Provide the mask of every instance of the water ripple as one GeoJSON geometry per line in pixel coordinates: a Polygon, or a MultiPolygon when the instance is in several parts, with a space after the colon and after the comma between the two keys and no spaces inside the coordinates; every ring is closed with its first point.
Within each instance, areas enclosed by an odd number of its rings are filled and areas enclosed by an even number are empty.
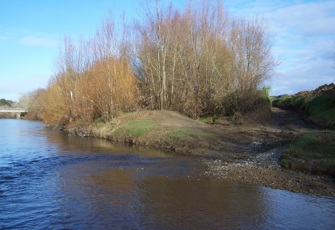
{"type": "Polygon", "coordinates": [[[146,150],[136,153],[131,149],[114,148],[108,141],[70,137],[59,132],[44,130],[42,124],[37,122],[0,120],[0,126],[3,132],[0,133],[0,144],[5,151],[0,152],[0,229],[307,229],[335,229],[335,197],[317,197],[266,188],[260,186],[213,179],[202,176],[206,169],[200,161],[192,158],[167,156],[154,151],[146,150]]]}

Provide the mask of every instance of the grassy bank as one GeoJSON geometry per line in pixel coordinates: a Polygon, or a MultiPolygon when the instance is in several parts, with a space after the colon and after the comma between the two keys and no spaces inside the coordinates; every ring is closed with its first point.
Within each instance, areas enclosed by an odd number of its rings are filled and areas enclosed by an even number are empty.
{"type": "Polygon", "coordinates": [[[300,171],[307,173],[317,174],[324,175],[322,174],[329,175],[335,177],[335,132],[309,132],[304,134],[299,138],[292,143],[284,152],[280,159],[280,163],[282,167],[289,169],[300,171]]]}
{"type": "Polygon", "coordinates": [[[145,146],[157,147],[164,150],[175,150],[179,148],[178,152],[185,153],[192,146],[202,148],[208,142],[212,141],[220,135],[220,134],[209,125],[186,117],[178,113],[170,111],[140,111],[138,112],[122,114],[109,123],[105,123],[97,121],[90,127],[90,135],[97,137],[109,139],[117,142],[133,144],[145,146]],[[183,147],[186,149],[179,149],[183,147]]]}

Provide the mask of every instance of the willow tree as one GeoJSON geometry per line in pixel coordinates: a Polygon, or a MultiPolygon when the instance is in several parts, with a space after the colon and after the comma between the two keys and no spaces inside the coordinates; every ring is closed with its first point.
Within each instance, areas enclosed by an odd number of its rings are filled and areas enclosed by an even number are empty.
{"type": "Polygon", "coordinates": [[[230,47],[234,60],[233,62],[232,77],[235,87],[233,93],[228,96],[233,96],[235,99],[235,103],[231,103],[237,110],[241,110],[241,112],[251,109],[256,98],[257,100],[257,95],[265,80],[269,79],[273,74],[278,63],[274,58],[272,54],[272,36],[269,32],[269,30],[264,21],[255,18],[251,20],[248,20],[241,18],[232,21],[230,35],[230,47]]]}
{"type": "Polygon", "coordinates": [[[242,99],[248,95],[253,97],[266,78],[270,76],[276,64],[271,54],[271,38],[264,23],[257,19],[248,21],[244,19],[231,17],[226,11],[220,1],[201,1],[196,4],[189,4],[184,11],[177,10],[170,5],[166,7],[162,5],[156,0],[146,12],[146,17],[143,22],[137,24],[136,29],[137,33],[136,66],[136,72],[140,80],[142,91],[149,107],[153,109],[160,109],[177,110],[189,116],[194,117],[219,110],[224,112],[249,106],[241,105],[242,99]],[[235,100],[226,100],[232,96],[235,100]]]}
{"type": "Polygon", "coordinates": [[[101,118],[105,121],[111,121],[118,112],[134,110],[137,105],[138,92],[137,87],[137,81],[131,68],[125,47],[125,34],[115,29],[114,22],[110,16],[104,20],[100,28],[98,28],[94,37],[75,42],[68,38],[65,39],[58,58],[56,75],[50,79],[44,103],[45,111],[44,120],[48,123],[66,125],[71,123],[82,124],[92,123],[96,118],[101,118]]]}

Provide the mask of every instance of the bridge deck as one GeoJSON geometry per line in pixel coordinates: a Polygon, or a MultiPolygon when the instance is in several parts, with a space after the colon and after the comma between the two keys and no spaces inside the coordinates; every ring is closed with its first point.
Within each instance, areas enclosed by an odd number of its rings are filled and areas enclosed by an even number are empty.
{"type": "Polygon", "coordinates": [[[0,108],[0,112],[5,113],[23,113],[28,112],[24,109],[20,108],[0,108]]]}

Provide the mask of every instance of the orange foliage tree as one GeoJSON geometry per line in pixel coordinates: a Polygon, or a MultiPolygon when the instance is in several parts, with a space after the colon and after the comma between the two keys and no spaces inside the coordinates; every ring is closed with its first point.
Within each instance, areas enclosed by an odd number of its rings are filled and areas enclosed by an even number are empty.
{"type": "Polygon", "coordinates": [[[138,96],[137,81],[129,64],[128,57],[124,54],[119,52],[124,45],[123,40],[119,41],[119,35],[115,32],[112,18],[104,21],[102,27],[98,30],[94,38],[87,40],[81,40],[77,46],[68,38],[64,39],[64,44],[58,60],[58,71],[54,77],[50,80],[46,93],[44,104],[45,111],[42,117],[46,123],[55,124],[67,125],[74,122],[86,124],[90,123],[98,118],[108,121],[112,120],[117,113],[124,111],[131,111],[136,109],[138,96]]]}

